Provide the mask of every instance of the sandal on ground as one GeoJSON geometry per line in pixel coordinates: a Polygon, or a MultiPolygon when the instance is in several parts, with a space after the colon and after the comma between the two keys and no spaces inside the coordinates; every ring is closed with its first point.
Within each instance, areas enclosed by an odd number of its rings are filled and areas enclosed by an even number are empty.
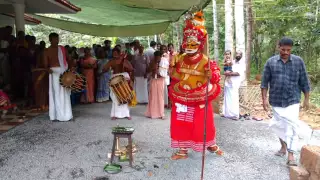
{"type": "Polygon", "coordinates": [[[297,166],[297,164],[295,160],[288,160],[287,163],[288,166],[297,166]]]}
{"type": "Polygon", "coordinates": [[[275,157],[276,156],[282,157],[286,155],[286,152],[278,151],[279,152],[275,153],[275,157]]]}
{"type": "Polygon", "coordinates": [[[255,117],[251,118],[256,121],[263,121],[263,118],[255,117]]]}
{"type": "Polygon", "coordinates": [[[243,114],[243,118],[246,120],[252,120],[251,117],[252,116],[248,113],[244,115],[243,114]]]}
{"type": "Polygon", "coordinates": [[[218,155],[222,156],[223,155],[223,151],[218,147],[220,146],[214,145],[207,148],[207,150],[211,153],[216,153],[218,155]]]}
{"type": "Polygon", "coordinates": [[[112,117],[111,120],[116,120],[117,118],[116,117],[112,117]]]}
{"type": "Polygon", "coordinates": [[[131,117],[127,117],[128,120],[132,120],[132,118],[131,117]]]}
{"type": "Polygon", "coordinates": [[[179,150],[179,151],[175,153],[171,156],[171,160],[175,160],[186,159],[188,158],[187,150],[179,150]]]}

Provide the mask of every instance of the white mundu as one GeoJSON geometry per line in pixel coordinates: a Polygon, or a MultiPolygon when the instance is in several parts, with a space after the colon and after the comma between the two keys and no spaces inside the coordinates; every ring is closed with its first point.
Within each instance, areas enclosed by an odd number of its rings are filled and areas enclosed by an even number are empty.
{"type": "Polygon", "coordinates": [[[51,68],[52,72],[49,76],[49,114],[50,120],[68,121],[72,119],[73,117],[71,103],[70,94],[71,96],[71,90],[61,86],[59,81],[60,75],[68,69],[68,66],[66,62],[66,58],[64,53],[63,52],[62,47],[59,46],[58,51],[58,56],[60,67],[55,67],[51,68]]]}
{"type": "MultiPolygon", "coordinates": [[[[111,117],[122,118],[126,118],[130,117],[130,110],[128,104],[125,104],[119,105],[119,103],[116,96],[111,89],[110,94],[110,96],[112,100],[112,106],[111,113],[111,117]]],[[[119,75],[123,75],[125,79],[126,80],[130,80],[130,77],[128,73],[126,72],[122,73],[114,74],[111,76],[111,78],[119,75]]]]}
{"type": "Polygon", "coordinates": [[[239,62],[240,63],[233,62],[232,69],[233,72],[235,72],[239,73],[239,76],[230,76],[230,81],[225,81],[224,94],[223,113],[224,116],[228,118],[239,118],[240,111],[239,106],[239,89],[242,81],[245,74],[245,65],[239,62]]]}
{"type": "Polygon", "coordinates": [[[170,78],[168,74],[169,66],[170,65],[169,58],[168,54],[164,54],[162,58],[161,56],[161,60],[159,64],[159,72],[160,76],[164,77],[165,78],[164,89],[164,104],[167,105],[168,105],[169,100],[168,99],[168,90],[167,86],[170,85],[170,78]]]}

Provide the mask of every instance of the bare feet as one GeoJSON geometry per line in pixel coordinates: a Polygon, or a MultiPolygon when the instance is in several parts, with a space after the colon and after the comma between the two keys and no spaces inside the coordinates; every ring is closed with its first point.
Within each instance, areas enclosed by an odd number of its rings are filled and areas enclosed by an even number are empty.
{"type": "Polygon", "coordinates": [[[131,117],[127,117],[128,120],[132,120],[132,118],[131,117]]]}
{"type": "Polygon", "coordinates": [[[232,119],[230,120],[238,121],[240,119],[236,117],[233,117],[229,119],[232,119]]]}
{"type": "Polygon", "coordinates": [[[116,120],[117,118],[116,117],[112,117],[111,120],[116,120]]]}
{"type": "Polygon", "coordinates": [[[288,158],[287,165],[290,166],[297,166],[297,164],[294,158],[294,156],[293,152],[288,152],[288,158]]]}

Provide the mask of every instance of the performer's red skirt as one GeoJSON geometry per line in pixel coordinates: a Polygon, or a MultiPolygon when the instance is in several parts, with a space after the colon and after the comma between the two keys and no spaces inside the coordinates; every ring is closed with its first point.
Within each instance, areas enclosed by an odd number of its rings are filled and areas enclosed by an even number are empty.
{"type": "MultiPolygon", "coordinates": [[[[177,107],[173,103],[171,114],[171,148],[190,148],[196,151],[200,152],[203,150],[204,134],[204,130],[205,108],[201,108],[198,106],[188,106],[187,112],[183,112],[177,113],[176,111],[177,107]]],[[[215,137],[216,132],[215,131],[214,120],[214,116],[211,103],[209,101],[208,106],[207,120],[206,124],[207,128],[206,144],[206,148],[216,144],[215,137]]]]}

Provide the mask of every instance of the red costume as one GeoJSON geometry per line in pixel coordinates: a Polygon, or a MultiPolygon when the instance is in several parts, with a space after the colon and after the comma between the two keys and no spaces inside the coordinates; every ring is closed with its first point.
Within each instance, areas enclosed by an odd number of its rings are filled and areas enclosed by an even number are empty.
{"type": "Polygon", "coordinates": [[[207,35],[205,30],[201,29],[203,26],[198,26],[191,20],[187,20],[186,27],[184,30],[184,39],[183,46],[185,49],[186,53],[171,63],[172,71],[171,78],[177,80],[169,88],[169,96],[172,102],[173,102],[171,116],[171,147],[176,148],[180,148],[180,152],[172,156],[172,159],[180,159],[186,157],[186,148],[190,148],[196,151],[203,151],[204,135],[204,126],[206,97],[208,98],[207,117],[207,125],[206,147],[211,152],[217,152],[218,154],[222,154],[217,145],[216,145],[214,121],[214,116],[211,101],[219,95],[220,91],[219,80],[220,82],[220,70],[218,66],[214,61],[210,61],[206,55],[202,54],[201,50],[203,49],[207,35]],[[208,95],[206,92],[208,87],[208,95]]]}

